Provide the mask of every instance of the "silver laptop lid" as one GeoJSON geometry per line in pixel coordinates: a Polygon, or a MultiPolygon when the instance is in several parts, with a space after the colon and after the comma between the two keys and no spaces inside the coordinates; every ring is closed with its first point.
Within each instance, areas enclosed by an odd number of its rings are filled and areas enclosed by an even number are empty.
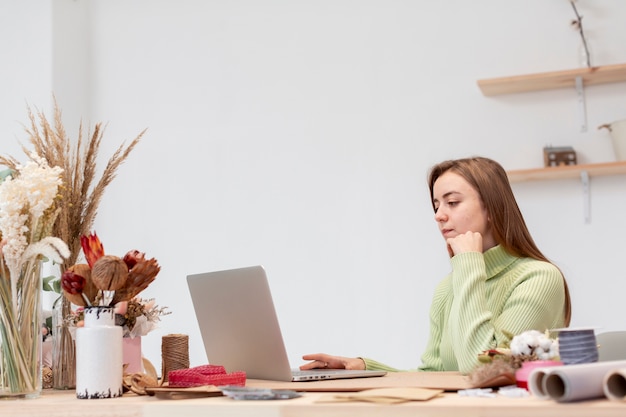
{"type": "Polygon", "coordinates": [[[291,381],[292,375],[285,347],[265,271],[262,265],[242,268],[189,275],[187,279],[189,290],[209,363],[224,366],[228,372],[245,371],[248,378],[282,381],[291,381]]]}

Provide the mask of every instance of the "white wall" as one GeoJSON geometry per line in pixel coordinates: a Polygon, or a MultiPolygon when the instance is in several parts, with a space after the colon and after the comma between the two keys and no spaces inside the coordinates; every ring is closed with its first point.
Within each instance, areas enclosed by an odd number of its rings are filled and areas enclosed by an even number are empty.
{"type": "MultiPolygon", "coordinates": [[[[476,79],[576,68],[579,39],[568,23],[574,16],[567,0],[415,2],[394,0],[270,1],[86,1],[60,0],[40,13],[54,16],[54,91],[69,119],[108,122],[102,154],[103,162],[119,144],[148,127],[148,133],[105,194],[95,228],[109,254],[137,248],[158,259],[163,268],[155,283],[143,293],[174,311],[144,340],[144,354],[160,369],[160,336],[170,333],[189,333],[192,365],[207,363],[185,280],[186,274],[257,264],[266,266],[292,363],[298,365],[302,354],[319,351],[345,355],[366,355],[404,369],[417,366],[428,335],[428,309],[434,286],[450,270],[445,248],[434,222],[425,180],[429,166],[441,160],[478,154],[498,159],[507,169],[540,167],[544,144],[575,146],[581,163],[614,160],[606,131],[596,131],[597,125],[625,117],[626,82],[586,89],[589,131],[580,133],[575,90],[561,90],[485,98],[476,86],[476,79]]],[[[592,224],[584,224],[582,188],[577,180],[514,184],[515,193],[540,248],[565,271],[573,295],[573,325],[624,329],[623,320],[612,313],[626,286],[620,272],[625,226],[622,214],[626,199],[623,176],[592,179],[592,224]]],[[[597,65],[626,62],[624,47],[626,4],[617,0],[578,1],[597,65]]],[[[27,61],[12,72],[0,66],[1,79],[17,77],[1,118],[3,137],[20,135],[20,122],[25,120],[23,101],[49,106],[49,84],[33,87],[27,61]]],[[[9,46],[14,55],[31,58],[32,51],[51,52],[38,43],[9,46]]],[[[30,10],[23,4],[11,6],[11,11],[30,23],[30,10]]],[[[38,26],[38,37],[48,39],[51,33],[38,26]]],[[[50,81],[49,54],[42,61],[50,81]]]]}
{"type": "Polygon", "coordinates": [[[52,90],[52,74],[51,13],[52,7],[49,1],[27,0],[18,2],[0,1],[0,52],[2,56],[2,63],[0,67],[0,127],[2,151],[10,150],[12,155],[17,156],[20,151],[19,142],[23,137],[23,125],[28,125],[27,106],[35,107],[46,112],[49,107],[49,100],[52,90]]]}

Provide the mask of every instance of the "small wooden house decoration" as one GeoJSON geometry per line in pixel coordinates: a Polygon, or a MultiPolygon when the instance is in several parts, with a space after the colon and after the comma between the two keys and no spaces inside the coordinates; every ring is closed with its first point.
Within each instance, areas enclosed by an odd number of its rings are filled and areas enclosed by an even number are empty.
{"type": "Polygon", "coordinates": [[[544,156],[544,163],[546,167],[553,167],[567,165],[577,165],[577,160],[576,153],[571,146],[555,147],[548,146],[543,148],[544,156]]]}

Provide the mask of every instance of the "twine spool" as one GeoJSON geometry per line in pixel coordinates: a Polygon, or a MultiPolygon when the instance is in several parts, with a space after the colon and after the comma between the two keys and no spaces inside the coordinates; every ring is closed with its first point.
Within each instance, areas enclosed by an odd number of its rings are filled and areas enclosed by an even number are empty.
{"type": "Polygon", "coordinates": [[[189,358],[188,335],[180,334],[170,334],[162,337],[162,383],[168,381],[168,373],[173,370],[189,368],[189,358]]]}
{"type": "Polygon", "coordinates": [[[561,329],[559,332],[559,356],[564,365],[568,365],[586,363],[598,362],[598,349],[594,329],[561,329]]]}

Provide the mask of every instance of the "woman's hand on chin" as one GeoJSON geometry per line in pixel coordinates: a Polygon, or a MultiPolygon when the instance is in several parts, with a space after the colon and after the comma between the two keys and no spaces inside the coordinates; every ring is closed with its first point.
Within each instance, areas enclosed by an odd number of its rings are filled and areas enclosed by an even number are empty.
{"type": "Polygon", "coordinates": [[[308,360],[309,362],[300,366],[300,370],[323,369],[336,369],[359,370],[366,370],[365,362],[360,358],[352,358],[330,355],[322,353],[317,353],[315,354],[309,354],[302,356],[303,360],[308,360]]]}

